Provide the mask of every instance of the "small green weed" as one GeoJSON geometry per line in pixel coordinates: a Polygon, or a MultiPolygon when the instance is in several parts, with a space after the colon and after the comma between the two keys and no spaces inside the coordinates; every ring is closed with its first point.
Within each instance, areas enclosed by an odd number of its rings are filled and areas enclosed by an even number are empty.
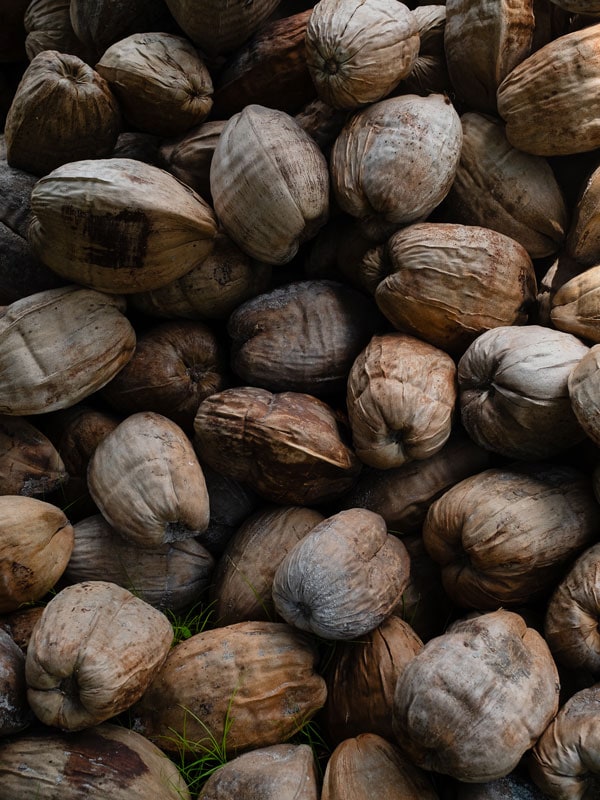
{"type": "Polygon", "coordinates": [[[204,604],[201,602],[195,604],[183,614],[178,614],[168,609],[164,612],[171,623],[174,631],[173,645],[186,640],[197,634],[213,627],[214,607],[214,603],[204,604]]]}

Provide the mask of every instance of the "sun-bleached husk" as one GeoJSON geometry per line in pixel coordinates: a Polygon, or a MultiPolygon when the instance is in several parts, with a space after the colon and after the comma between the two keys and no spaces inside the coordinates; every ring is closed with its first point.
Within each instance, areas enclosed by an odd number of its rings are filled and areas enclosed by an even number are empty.
{"type": "Polygon", "coordinates": [[[63,288],[49,290],[26,297],[9,305],[0,319],[0,412],[15,416],[43,413],[68,407],[75,404],[102,387],[126,364],[133,354],[136,340],[134,328],[124,314],[124,298],[70,285],[63,288]]]}
{"type": "Polygon", "coordinates": [[[406,4],[394,0],[347,0],[341,4],[338,0],[321,0],[313,8],[306,31],[306,58],[309,71],[321,100],[335,108],[353,109],[382,99],[411,71],[419,50],[419,37],[416,21],[406,4]]]}
{"type": "Polygon", "coordinates": [[[529,153],[544,156],[566,155],[594,150],[600,146],[600,99],[595,87],[600,77],[600,23],[558,37],[524,60],[507,75],[499,86],[497,96],[498,112],[506,123],[506,135],[512,146],[529,153]]]}
{"type": "Polygon", "coordinates": [[[268,264],[284,264],[291,260],[302,243],[314,236],[326,221],[329,213],[329,174],[325,157],[314,140],[287,113],[253,104],[229,119],[218,140],[211,163],[210,182],[215,211],[226,233],[250,256],[268,264]]]}
{"type": "Polygon", "coordinates": [[[117,98],[125,119],[133,128],[163,137],[176,136],[203,122],[212,109],[212,78],[206,66],[189,40],[183,37],[165,33],[137,33],[118,41],[106,50],[96,65],[96,70],[108,83],[117,98]]]}
{"type": "Polygon", "coordinates": [[[106,81],[92,68],[76,56],[48,49],[34,57],[25,71],[7,115],[5,129],[8,163],[41,177],[65,163],[90,158],[102,158],[109,155],[115,145],[121,124],[119,106],[106,81]]]}
{"type": "Polygon", "coordinates": [[[109,158],[77,161],[63,165],[40,180],[33,189],[31,199],[33,216],[29,231],[29,238],[35,252],[43,262],[58,274],[72,281],[107,292],[128,293],[151,290],[175,280],[201,263],[211,250],[217,227],[213,211],[202,198],[166,171],[133,159],[109,158]]]}

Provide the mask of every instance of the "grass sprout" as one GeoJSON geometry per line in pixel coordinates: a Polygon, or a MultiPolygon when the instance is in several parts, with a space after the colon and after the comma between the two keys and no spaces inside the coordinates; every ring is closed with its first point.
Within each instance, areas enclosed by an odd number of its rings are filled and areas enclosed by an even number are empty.
{"type": "Polygon", "coordinates": [[[174,633],[173,645],[177,644],[190,638],[195,635],[213,627],[213,618],[215,611],[213,602],[206,604],[200,602],[195,604],[183,614],[179,614],[168,609],[164,612],[172,625],[174,633]]]}

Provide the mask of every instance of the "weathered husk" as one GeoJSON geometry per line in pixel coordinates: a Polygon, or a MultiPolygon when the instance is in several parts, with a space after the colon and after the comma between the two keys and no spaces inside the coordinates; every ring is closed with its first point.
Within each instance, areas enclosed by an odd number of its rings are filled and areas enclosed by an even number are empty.
{"type": "Polygon", "coordinates": [[[585,668],[596,676],[600,675],[600,637],[597,623],[600,610],[600,584],[598,580],[600,561],[600,545],[594,544],[581,555],[563,578],[556,588],[547,607],[544,625],[544,634],[555,659],[560,664],[574,669],[585,668]]]}
{"type": "Polygon", "coordinates": [[[499,86],[497,96],[498,112],[506,123],[506,135],[512,146],[529,153],[545,156],[574,154],[593,150],[600,146],[600,100],[595,89],[600,73],[600,23],[558,37],[524,60],[509,73],[499,86]]]}
{"type": "Polygon", "coordinates": [[[312,641],[286,624],[257,621],[238,623],[197,634],[175,646],[143,698],[132,709],[133,728],[157,743],[168,752],[200,753],[212,742],[225,740],[229,757],[242,751],[285,742],[324,705],[326,694],[325,680],[315,672],[317,652],[312,641]]]}
{"type": "Polygon", "coordinates": [[[431,557],[441,566],[443,584],[450,598],[461,607],[492,610],[501,606],[518,606],[548,595],[565,569],[565,565],[594,541],[600,518],[600,511],[587,476],[568,466],[514,464],[506,468],[492,468],[464,480],[454,486],[431,505],[423,527],[423,541],[431,557]]]}
{"type": "Polygon", "coordinates": [[[552,327],[551,318],[552,305],[555,295],[562,286],[586,269],[562,250],[552,262],[547,270],[541,277],[539,281],[535,312],[532,316],[535,323],[548,327],[552,327]]]}
{"type": "Polygon", "coordinates": [[[482,226],[506,235],[522,245],[532,258],[544,257],[557,252],[564,238],[568,222],[566,205],[559,186],[550,165],[544,158],[525,153],[511,146],[506,137],[501,121],[482,114],[470,112],[462,115],[463,139],[460,160],[454,181],[444,204],[445,217],[449,221],[482,226]]]}
{"type": "Polygon", "coordinates": [[[323,396],[344,390],[352,363],[382,322],[373,303],[352,288],[338,282],[313,280],[293,282],[261,294],[239,306],[229,317],[227,328],[231,341],[231,367],[245,384],[264,388],[277,392],[285,391],[304,392],[317,396],[323,396]]]}
{"type": "Polygon", "coordinates": [[[311,8],[294,15],[266,23],[256,33],[228,62],[226,67],[219,74],[215,84],[213,118],[226,119],[239,112],[248,104],[258,104],[294,115],[317,95],[307,67],[305,48],[305,36],[308,19],[312,12],[311,8]]]}
{"type": "Polygon", "coordinates": [[[209,500],[203,473],[188,437],[178,425],[162,415],[152,412],[139,412],[128,417],[99,442],[90,460],[88,471],[88,485],[91,495],[107,522],[129,542],[148,549],[157,548],[170,543],[198,536],[207,528],[209,519],[209,500]]]}
{"type": "Polygon", "coordinates": [[[41,176],[68,162],[89,158],[101,158],[107,156],[114,147],[121,124],[119,108],[116,100],[103,78],[78,57],[53,50],[47,50],[34,57],[24,73],[6,118],[5,131],[8,164],[41,176]]]}
{"type": "Polygon", "coordinates": [[[465,783],[479,783],[496,779],[511,772],[528,749],[532,747],[558,709],[559,683],[557,670],[544,639],[517,614],[502,610],[455,622],[448,632],[430,641],[406,666],[398,681],[395,694],[393,722],[397,740],[416,765],[452,776],[465,783]]]}
{"type": "Polygon", "coordinates": [[[176,136],[182,134],[205,120],[212,108],[212,78],[206,66],[189,40],[183,37],[165,33],[138,33],[120,40],[106,50],[96,65],[97,72],[107,81],[117,98],[124,117],[132,127],[161,137],[176,136]]]}
{"type": "Polygon", "coordinates": [[[398,467],[411,460],[428,458],[441,449],[450,435],[456,399],[456,367],[451,357],[441,350],[412,336],[399,333],[376,335],[355,360],[348,377],[347,388],[347,406],[354,448],[359,458],[367,465],[381,469],[398,467]]]}
{"type": "Polygon", "coordinates": [[[554,295],[550,315],[551,324],[556,328],[595,343],[600,343],[600,265],[585,270],[562,285],[554,295]]]}
{"type": "Polygon", "coordinates": [[[25,658],[23,653],[7,631],[0,627],[0,696],[3,700],[0,704],[0,742],[2,737],[17,733],[27,727],[34,717],[27,703],[25,676],[25,658]]]}
{"type": "Polygon", "coordinates": [[[204,122],[181,136],[163,142],[159,148],[159,152],[166,169],[189,186],[206,200],[210,202],[210,167],[215,147],[219,137],[228,120],[217,119],[204,122]]]}
{"type": "Polygon", "coordinates": [[[458,165],[462,140],[462,130],[460,118],[447,97],[435,93],[425,98],[415,95],[410,95],[382,100],[355,114],[345,126],[333,145],[330,166],[333,188],[339,206],[347,213],[362,220],[399,225],[422,220],[444,199],[450,188],[458,165]]]}
{"type": "Polygon", "coordinates": [[[201,790],[197,800],[230,800],[234,797],[250,797],[253,792],[263,800],[318,800],[319,795],[316,769],[313,751],[308,744],[281,744],[252,750],[233,759],[225,764],[208,778],[201,790]]]}
{"type": "Polygon", "coordinates": [[[589,267],[600,263],[600,222],[597,211],[600,200],[600,168],[592,171],[585,181],[574,209],[565,245],[565,251],[579,263],[589,267]]]}
{"type": "Polygon", "coordinates": [[[166,616],[125,589],[107,581],[89,581],[65,587],[48,602],[33,632],[28,646],[25,664],[28,702],[36,715],[44,724],[72,731],[83,730],[104,721],[130,707],[140,698],[165,660],[173,639],[173,630],[166,616]]]}
{"type": "Polygon", "coordinates": [[[306,59],[308,68],[320,99],[335,108],[353,109],[382,99],[411,71],[419,50],[419,36],[415,19],[406,5],[395,0],[349,0],[341,4],[336,0],[321,0],[312,10],[306,32],[306,59]]]}
{"type": "Polygon", "coordinates": [[[339,134],[348,117],[348,112],[341,110],[336,110],[320,100],[316,99],[307,104],[294,118],[299,125],[315,140],[321,149],[327,152],[330,146],[339,134]]]}
{"type": "Polygon", "coordinates": [[[276,265],[289,262],[303,242],[315,235],[326,221],[329,213],[329,174],[325,157],[313,139],[287,113],[254,104],[230,118],[219,138],[211,162],[210,181],[215,211],[225,231],[246,253],[262,262],[276,265]]]}
{"type": "Polygon", "coordinates": [[[120,725],[105,723],[74,735],[46,729],[34,733],[0,741],[0,800],[18,800],[25,796],[42,797],[46,800],[79,800],[84,796],[90,800],[147,800],[152,797],[162,800],[190,800],[191,795],[176,765],[156,746],[142,736],[120,725]]]}
{"type": "Polygon", "coordinates": [[[534,267],[526,250],[518,242],[494,230],[478,226],[427,222],[409,226],[395,233],[387,242],[386,251],[389,272],[377,286],[374,297],[379,308],[396,329],[413,335],[451,354],[460,355],[482,332],[501,326],[527,323],[529,310],[534,305],[537,288],[534,267]]]}
{"type": "Polygon", "coordinates": [[[393,742],[392,713],[394,690],[399,677],[408,662],[421,650],[423,643],[408,623],[393,615],[368,634],[363,634],[358,642],[342,643],[336,647],[326,674],[328,692],[323,717],[328,735],[335,744],[365,732],[375,733],[393,742]]]}
{"type": "Polygon", "coordinates": [[[100,514],[82,520],[74,525],[74,543],[72,553],[64,573],[64,579],[69,583],[106,580],[125,588],[150,605],[161,610],[167,609],[176,613],[194,604],[208,587],[214,568],[214,559],[197,539],[174,542],[152,550],[146,550],[135,544],[130,544],[114,531],[100,514]]]}
{"type": "Polygon", "coordinates": [[[122,298],[71,285],[63,288],[49,290],[26,297],[9,305],[0,319],[0,412],[11,415],[22,415],[44,413],[73,405],[105,385],[130,359],[135,347],[135,331],[122,312],[124,306],[122,298]]]}
{"type": "Polygon", "coordinates": [[[127,293],[151,290],[175,280],[199,264],[210,252],[216,232],[216,222],[212,210],[202,198],[167,172],[139,161],[124,157],[78,161],[63,165],[40,180],[34,188],[31,197],[33,216],[28,236],[35,252],[44,263],[57,273],[73,281],[108,292],[127,293]]]}
{"type": "Polygon", "coordinates": [[[64,464],[57,450],[46,436],[25,418],[0,415],[0,495],[24,495],[28,496],[43,495],[56,489],[68,480],[68,474],[64,464]]]}
{"type": "Polygon", "coordinates": [[[408,75],[398,83],[392,94],[417,94],[424,96],[434,93],[445,93],[449,94],[452,90],[447,68],[444,45],[444,31],[446,19],[446,5],[431,5],[427,2],[413,9],[412,14],[416,23],[420,42],[418,54],[408,75]]]}
{"type": "Polygon", "coordinates": [[[359,473],[361,465],[353,451],[342,440],[336,416],[329,405],[311,395],[291,392],[273,393],[254,387],[237,387],[211,396],[200,404],[194,423],[195,436],[194,445],[204,461],[214,469],[246,484],[264,498],[277,504],[300,505],[315,504],[332,498],[348,489],[359,473]]]}
{"type": "Polygon", "coordinates": [[[155,290],[131,295],[131,302],[134,308],[151,316],[166,317],[179,317],[203,320],[226,319],[233,310],[242,303],[268,289],[272,271],[271,266],[253,261],[227,236],[219,232],[215,237],[213,249],[202,262],[181,277],[155,290]]]}
{"type": "Polygon", "coordinates": [[[410,559],[406,549],[399,539],[387,533],[385,522],[381,516],[365,509],[356,508],[338,512],[317,525],[295,545],[280,563],[273,578],[272,595],[275,609],[288,623],[326,639],[337,640],[349,640],[357,638],[375,629],[389,616],[398,602],[409,577],[410,559]]]}
{"type": "Polygon", "coordinates": [[[25,42],[27,57],[31,60],[43,50],[54,50],[75,55],[88,63],[93,64],[93,55],[77,37],[73,29],[70,18],[70,0],[32,0],[27,7],[24,19],[24,25],[27,35],[25,42]]]}
{"type": "Polygon", "coordinates": [[[516,3],[506,0],[480,0],[475,4],[466,0],[448,0],[444,38],[447,66],[454,90],[458,96],[470,109],[496,113],[496,90],[507,74],[530,54],[535,22],[532,0],[516,3]]]}
{"type": "Polygon", "coordinates": [[[35,498],[11,495],[0,496],[0,613],[14,611],[24,604],[40,599],[53,587],[66,568],[73,546],[73,529],[63,511],[56,506],[35,498]]]}
{"type": "Polygon", "coordinates": [[[374,787],[376,787],[377,795],[382,800],[391,800],[395,797],[402,797],[402,800],[437,800],[438,796],[427,774],[418,768],[389,741],[375,733],[365,732],[353,738],[349,738],[338,745],[329,758],[323,780],[322,800],[367,800],[373,796],[374,787]]]}
{"type": "Polygon", "coordinates": [[[27,606],[5,614],[0,617],[0,628],[8,632],[13,640],[24,653],[26,652],[31,636],[33,630],[43,611],[44,605],[35,605],[33,606],[27,606]]]}
{"type": "Polygon", "coordinates": [[[568,391],[573,412],[585,433],[596,445],[600,447],[600,416],[599,412],[600,370],[600,345],[594,345],[581,359],[574,367],[568,378],[568,391]]]}
{"type": "Polygon", "coordinates": [[[4,223],[0,221],[0,301],[1,305],[7,305],[35,293],[64,286],[68,282],[59,276],[42,263],[34,254],[26,238],[13,230],[4,223]]]}
{"type": "Polygon", "coordinates": [[[185,0],[166,0],[166,4],[174,18],[187,36],[204,51],[212,56],[234,51],[252,35],[279,5],[280,0],[254,0],[250,3],[245,0],[185,0]]]}
{"type": "Polygon", "coordinates": [[[462,422],[469,435],[482,447],[509,457],[527,460],[552,456],[574,445],[584,438],[584,432],[572,410],[567,381],[570,374],[589,349],[581,340],[568,333],[537,325],[518,327],[508,326],[499,327],[482,334],[469,347],[460,360],[458,366],[459,396],[462,422]]]}
{"type": "Polygon", "coordinates": [[[287,506],[279,508],[270,508],[257,512],[245,520],[229,541],[216,567],[212,581],[211,595],[215,616],[221,626],[247,620],[273,620],[276,616],[271,593],[273,580],[277,568],[288,552],[324,518],[320,512],[300,506],[287,506]]]}
{"type": "Polygon", "coordinates": [[[593,797],[597,790],[599,769],[598,756],[600,745],[597,722],[600,699],[600,686],[596,685],[575,693],[559,710],[535,745],[529,763],[530,773],[537,786],[544,792],[544,796],[557,800],[582,800],[593,797]]]}

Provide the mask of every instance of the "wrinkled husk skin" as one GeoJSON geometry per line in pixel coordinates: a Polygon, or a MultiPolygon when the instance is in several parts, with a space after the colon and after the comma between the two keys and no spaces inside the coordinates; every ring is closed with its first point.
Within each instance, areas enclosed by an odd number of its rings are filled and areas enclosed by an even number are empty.
{"type": "Polygon", "coordinates": [[[46,800],[79,800],[83,797],[93,800],[148,800],[153,797],[162,800],[191,800],[191,795],[175,764],[156,746],[140,735],[122,726],[106,723],[72,735],[47,729],[31,734],[0,741],[0,797],[4,800],[19,800],[24,797],[42,797],[46,800]]]}
{"type": "Polygon", "coordinates": [[[328,693],[324,711],[324,718],[328,735],[337,743],[365,732],[376,733],[393,742],[392,715],[393,697],[397,680],[408,662],[421,650],[423,643],[408,623],[393,615],[368,634],[364,634],[358,642],[350,642],[336,647],[326,675],[328,693]]]}
{"type": "Polygon", "coordinates": [[[313,237],[326,222],[329,212],[329,174],[325,158],[315,141],[287,113],[254,104],[230,118],[218,139],[211,164],[210,182],[215,211],[226,233],[250,256],[268,264],[278,265],[289,263],[303,242],[313,237]]]}
{"type": "Polygon", "coordinates": [[[600,613],[600,545],[595,544],[582,554],[557,586],[551,598],[547,608],[544,627],[545,637],[554,656],[558,663],[574,669],[584,668],[596,676],[600,676],[600,635],[598,629],[598,617],[600,613]]]}
{"type": "Polygon", "coordinates": [[[211,111],[213,86],[210,73],[191,43],[182,37],[164,33],[145,33],[133,35],[117,42],[106,50],[96,67],[97,72],[106,80],[115,94],[126,119],[133,128],[163,137],[180,135],[202,122],[211,111]]]}
{"type": "Polygon", "coordinates": [[[349,738],[339,744],[330,756],[323,780],[323,789],[320,800],[368,800],[373,797],[375,786],[377,795],[380,800],[393,800],[400,797],[404,800],[437,800],[438,796],[427,774],[417,767],[389,741],[375,733],[366,732],[353,738],[349,738]]]}
{"type": "Polygon", "coordinates": [[[544,158],[525,153],[511,146],[506,137],[502,122],[486,115],[470,112],[462,115],[463,139],[460,161],[452,187],[445,201],[445,213],[449,221],[486,227],[510,237],[522,245],[532,258],[541,258],[555,253],[561,245],[567,229],[568,219],[565,201],[550,165],[544,158]]]}
{"type": "Polygon", "coordinates": [[[306,55],[308,67],[320,99],[335,108],[353,109],[382,99],[409,73],[417,57],[420,42],[416,21],[406,5],[396,0],[351,0],[341,3],[336,0],[322,0],[314,6],[306,31],[306,55]]]}
{"type": "Polygon", "coordinates": [[[482,447],[509,457],[527,460],[550,457],[580,442],[586,436],[571,407],[568,385],[569,374],[587,354],[590,349],[572,334],[536,325],[521,326],[502,326],[483,333],[469,347],[458,363],[458,378],[462,422],[469,435],[482,447]]]}
{"type": "Polygon", "coordinates": [[[325,680],[315,672],[318,651],[310,640],[285,623],[258,622],[239,623],[197,634],[175,646],[150,687],[132,710],[133,729],[155,741],[168,752],[200,752],[214,741],[227,743],[227,752],[230,757],[241,751],[285,742],[324,704],[326,696],[325,680]],[[231,724],[226,735],[223,730],[226,723],[231,724]]]}
{"type": "Polygon", "coordinates": [[[254,387],[238,387],[210,396],[200,404],[194,422],[194,445],[203,460],[214,469],[246,484],[267,500],[280,504],[307,505],[331,499],[347,490],[359,474],[361,465],[355,454],[341,438],[337,419],[332,408],[312,395],[290,392],[276,394],[254,387]]]}
{"type": "Polygon", "coordinates": [[[485,782],[504,776],[514,769],[525,752],[532,747],[558,709],[559,695],[558,673],[544,639],[518,615],[503,609],[474,618],[454,623],[448,632],[432,640],[408,663],[397,684],[395,695],[393,724],[399,744],[419,767],[447,774],[467,783],[485,782]]]}
{"type": "Polygon", "coordinates": [[[496,91],[503,78],[531,52],[535,21],[533,10],[533,0],[514,2],[510,0],[479,0],[449,0],[446,4],[446,20],[444,39],[448,72],[457,95],[470,109],[496,113],[496,91]]]}
{"type": "Polygon", "coordinates": [[[214,614],[220,625],[227,625],[246,620],[273,620],[275,616],[271,592],[274,575],[280,563],[290,550],[319,523],[325,519],[320,512],[300,506],[289,506],[281,508],[270,508],[257,512],[247,519],[231,538],[217,565],[213,578],[211,596],[214,603],[214,614]]]}
{"type": "Polygon", "coordinates": [[[203,473],[190,441],[182,429],[168,418],[154,412],[139,412],[128,417],[122,422],[98,444],[90,461],[88,472],[88,484],[91,495],[108,523],[129,542],[150,549],[197,536],[207,529],[209,518],[209,500],[203,473]]]}
{"type": "Polygon", "coordinates": [[[0,497],[0,613],[14,611],[24,604],[42,598],[55,584],[66,568],[73,546],[73,529],[63,511],[50,503],[31,497],[5,495],[0,497]]]}
{"type": "Polygon", "coordinates": [[[140,698],[165,660],[173,639],[173,630],[166,616],[123,588],[107,581],[89,581],[64,588],[49,601],[33,632],[28,646],[25,664],[28,702],[36,715],[44,724],[72,731],[83,730],[104,721],[130,707],[140,698]]]}
{"type": "Polygon", "coordinates": [[[357,638],[375,629],[388,617],[397,604],[409,578],[410,558],[406,549],[399,539],[387,533],[387,528],[381,516],[365,509],[351,509],[335,514],[317,525],[291,549],[278,566],[273,580],[272,595],[276,611],[290,624],[329,640],[349,640],[357,638]]]}
{"type": "Polygon", "coordinates": [[[25,42],[25,50],[30,61],[43,50],[55,50],[77,56],[88,63],[93,64],[93,56],[75,34],[70,19],[70,0],[32,0],[27,7],[24,19],[24,25],[27,35],[25,42]]]}
{"type": "Polygon", "coordinates": [[[600,345],[594,345],[590,350],[576,365],[568,377],[568,390],[573,410],[580,425],[587,435],[596,445],[600,447],[600,401],[600,345]]]}
{"type": "Polygon", "coordinates": [[[399,332],[372,337],[371,341],[356,359],[349,374],[347,388],[347,405],[354,447],[359,458],[367,465],[381,469],[395,468],[415,459],[426,459],[441,449],[450,435],[456,399],[456,367],[451,357],[441,350],[414,337],[399,332]]]}
{"type": "Polygon", "coordinates": [[[435,93],[425,98],[415,95],[410,95],[382,100],[353,115],[336,140],[332,148],[330,168],[335,197],[342,210],[354,217],[373,223],[407,224],[424,219],[444,198],[450,189],[458,165],[462,141],[462,130],[460,118],[447,97],[435,93]]]}
{"type": "Polygon", "coordinates": [[[68,162],[89,158],[102,158],[109,155],[115,145],[121,124],[118,104],[105,80],[77,56],[47,49],[33,59],[24,74],[7,115],[5,130],[8,164],[41,176],[68,162]]]}
{"type": "Polygon", "coordinates": [[[31,197],[33,216],[29,231],[29,239],[34,251],[44,263],[57,273],[75,282],[113,293],[129,293],[151,290],[175,280],[199,264],[210,252],[216,232],[216,221],[211,208],[198,195],[167,172],[128,157],[77,161],[64,165],[43,178],[35,186],[31,197]]]}
{"type": "Polygon", "coordinates": [[[519,325],[527,323],[529,310],[535,302],[537,286],[533,264],[525,249],[519,243],[505,235],[484,227],[443,223],[420,223],[403,229],[392,235],[387,244],[388,274],[377,286],[375,298],[379,308],[396,329],[409,333],[451,354],[461,354],[476,337],[487,330],[504,325],[519,325]]]}
{"type": "MultiPolygon", "coordinates": [[[[210,202],[210,166],[217,141],[226,123],[226,120],[210,120],[199,125],[182,135],[162,142],[159,148],[159,153],[165,168],[179,179],[189,186],[206,200],[210,202]]],[[[221,234],[218,238],[224,238],[221,234]]]]}
{"type": "Polygon", "coordinates": [[[134,328],[123,313],[124,305],[123,298],[71,285],[63,288],[48,290],[21,299],[8,306],[0,320],[0,412],[14,416],[44,413],[72,406],[102,387],[126,364],[133,354],[136,340],[134,328]]]}
{"type": "Polygon", "coordinates": [[[10,495],[43,496],[64,484],[69,477],[62,459],[54,446],[47,437],[25,418],[0,415],[0,495],[10,495]]]}
{"type": "Polygon", "coordinates": [[[454,486],[431,505],[423,527],[423,540],[429,554],[441,566],[444,587],[451,599],[462,607],[492,610],[500,606],[524,604],[549,594],[564,571],[566,564],[595,540],[600,519],[600,511],[587,476],[567,466],[513,464],[510,468],[492,468],[464,480],[454,486]]]}
{"type": "Polygon", "coordinates": [[[506,136],[513,146],[528,153],[544,156],[568,155],[593,150],[600,146],[600,97],[595,90],[600,74],[600,23],[558,37],[524,60],[507,75],[498,88],[497,100],[499,113],[506,123],[506,136]]]}
{"type": "Polygon", "coordinates": [[[600,265],[583,271],[562,285],[554,295],[550,315],[551,322],[554,327],[594,343],[600,343],[600,265]]]}
{"type": "Polygon", "coordinates": [[[4,736],[17,733],[27,727],[32,720],[33,715],[27,702],[25,676],[25,658],[23,652],[6,630],[0,628],[0,696],[3,700],[0,704],[0,742],[4,736]]]}
{"type": "Polygon", "coordinates": [[[319,796],[317,775],[313,753],[308,744],[281,744],[252,750],[233,759],[211,775],[201,789],[198,800],[228,800],[245,797],[258,796],[263,800],[318,800],[319,796]]]}
{"type": "Polygon", "coordinates": [[[127,542],[108,525],[101,515],[95,515],[82,520],[74,525],[74,546],[63,577],[69,583],[106,580],[126,588],[138,597],[156,608],[178,612],[194,604],[208,587],[214,567],[214,559],[198,540],[193,538],[149,550],[127,542]]]}

